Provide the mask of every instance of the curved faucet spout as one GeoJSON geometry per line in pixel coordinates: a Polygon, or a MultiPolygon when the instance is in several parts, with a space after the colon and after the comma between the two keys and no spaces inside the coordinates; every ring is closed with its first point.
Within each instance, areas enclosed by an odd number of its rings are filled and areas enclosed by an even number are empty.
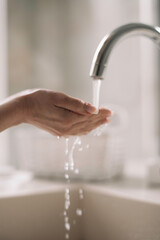
{"type": "Polygon", "coordinates": [[[94,79],[103,79],[103,74],[109,57],[112,50],[117,42],[128,37],[136,35],[141,35],[149,38],[155,42],[160,48],[160,29],[159,27],[155,27],[148,25],[140,23],[132,23],[130,24],[124,25],[116,29],[108,35],[107,35],[103,38],[98,46],[94,55],[90,71],[90,76],[94,79]]]}

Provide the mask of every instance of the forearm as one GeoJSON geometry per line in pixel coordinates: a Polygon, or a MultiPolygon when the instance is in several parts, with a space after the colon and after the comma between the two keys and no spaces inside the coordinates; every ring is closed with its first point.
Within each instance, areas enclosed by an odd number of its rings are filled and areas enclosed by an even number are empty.
{"type": "Polygon", "coordinates": [[[23,122],[23,109],[22,105],[23,101],[22,97],[11,97],[7,99],[4,102],[0,103],[0,132],[1,132],[6,129],[19,124],[23,122]]]}

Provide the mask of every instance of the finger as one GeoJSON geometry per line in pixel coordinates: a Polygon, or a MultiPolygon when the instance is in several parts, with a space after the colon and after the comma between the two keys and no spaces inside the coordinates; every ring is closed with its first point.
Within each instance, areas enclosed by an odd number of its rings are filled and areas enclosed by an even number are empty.
{"type": "Polygon", "coordinates": [[[75,98],[72,97],[62,93],[54,93],[56,94],[55,101],[54,101],[56,106],[67,109],[73,112],[75,112],[79,114],[81,114],[94,113],[96,110],[96,108],[89,103],[87,103],[79,99],[75,98]]]}
{"type": "Polygon", "coordinates": [[[94,122],[88,126],[86,126],[85,125],[84,130],[88,130],[89,132],[98,127],[109,122],[110,121],[106,118],[102,119],[98,121],[94,122]]]}
{"type": "Polygon", "coordinates": [[[100,121],[100,122],[95,125],[89,127],[87,126],[88,127],[83,127],[83,128],[76,130],[78,129],[74,129],[72,132],[72,135],[85,135],[92,131],[94,129],[100,126],[101,125],[106,123],[106,120],[101,121],[103,120],[100,121]]]}
{"type": "Polygon", "coordinates": [[[107,117],[111,117],[113,114],[113,112],[109,109],[104,108],[100,108],[99,110],[99,114],[106,115],[107,117]]]}
{"type": "Polygon", "coordinates": [[[74,123],[70,124],[70,127],[68,124],[68,129],[71,130],[76,128],[80,128],[79,129],[83,127],[84,129],[84,127],[88,128],[89,132],[91,128],[92,129],[95,128],[100,125],[99,124],[103,124],[103,122],[105,123],[111,121],[107,118],[112,114],[109,113],[111,112],[105,109],[103,111],[103,109],[96,115],[91,115],[80,118],[79,116],[79,121],[74,123]],[[98,126],[97,124],[98,123],[98,126]]]}
{"type": "Polygon", "coordinates": [[[105,117],[111,117],[113,113],[112,114],[111,110],[104,108],[100,108],[98,113],[97,114],[93,114],[86,116],[89,118],[94,120],[98,120],[99,118],[99,120],[105,117]]]}
{"type": "Polygon", "coordinates": [[[106,109],[99,109],[99,110],[98,114],[94,114],[87,116],[89,121],[96,122],[102,119],[111,117],[112,116],[112,112],[110,110],[106,109]]]}
{"type": "Polygon", "coordinates": [[[108,117],[112,114],[111,113],[109,110],[105,109],[100,109],[99,113],[97,115],[93,114],[87,115],[80,115],[76,113],[72,112],[69,110],[62,108],[54,106],[54,122],[58,124],[60,129],[63,125],[64,128],[68,128],[69,129],[73,127],[73,125],[77,124],[78,123],[85,125],[87,124],[89,125],[93,124],[92,125],[96,122],[102,120],[100,119],[108,117]]]}

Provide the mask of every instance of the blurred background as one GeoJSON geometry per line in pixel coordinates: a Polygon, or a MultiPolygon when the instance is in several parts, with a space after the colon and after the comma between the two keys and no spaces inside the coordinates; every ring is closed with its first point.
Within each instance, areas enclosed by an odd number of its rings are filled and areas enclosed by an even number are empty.
{"type": "MultiPolygon", "coordinates": [[[[89,76],[89,71],[94,53],[102,37],[119,26],[125,24],[132,22],[141,22],[153,25],[160,25],[160,0],[98,0],[100,1],[90,0],[80,1],[74,0],[0,0],[0,100],[19,91],[30,88],[47,88],[58,91],[92,102],[92,81],[89,76]]],[[[159,53],[153,43],[146,39],[139,37],[134,37],[120,43],[114,50],[111,56],[102,86],[100,97],[100,104],[115,104],[124,108],[128,116],[126,139],[126,151],[129,159],[138,160],[147,157],[159,155],[159,106],[160,90],[158,81],[160,76],[159,67],[159,53]]],[[[14,157],[13,142],[15,145],[15,139],[12,131],[16,133],[22,126],[17,127],[6,131],[0,135],[0,159],[1,163],[10,162],[14,157]]]]}

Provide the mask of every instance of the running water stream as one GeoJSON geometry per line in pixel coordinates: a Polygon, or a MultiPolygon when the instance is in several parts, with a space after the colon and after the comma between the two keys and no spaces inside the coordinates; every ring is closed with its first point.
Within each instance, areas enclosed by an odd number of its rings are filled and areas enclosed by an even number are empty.
{"type": "MultiPolygon", "coordinates": [[[[71,228],[71,222],[69,216],[69,209],[71,204],[70,195],[70,189],[69,187],[71,175],[73,176],[73,174],[79,174],[79,170],[77,167],[75,170],[75,166],[73,154],[76,147],[77,146],[79,146],[79,149],[82,148],[81,145],[81,141],[80,137],[76,137],[74,140],[72,145],[70,149],[69,146],[69,138],[66,138],[66,146],[65,153],[66,157],[64,169],[65,170],[65,174],[64,174],[67,185],[66,189],[65,190],[65,194],[64,213],[64,219],[65,235],[65,239],[70,239],[70,233],[69,235],[71,228]]],[[[77,216],[81,216],[82,214],[82,209],[78,208],[77,208],[76,212],[77,216]]],[[[79,189],[79,198],[82,199],[83,199],[83,190],[81,189],[79,189]]],[[[74,219],[74,225],[76,221],[74,219]]]]}
{"type": "Polygon", "coordinates": [[[93,103],[93,107],[94,105],[97,109],[97,112],[95,113],[98,113],[99,103],[100,90],[101,84],[101,80],[100,79],[97,79],[93,80],[93,101],[92,99],[93,103]]]}
{"type": "MultiPolygon", "coordinates": [[[[83,151],[82,143],[80,137],[76,137],[70,149],[69,146],[69,138],[66,138],[66,144],[65,155],[66,157],[64,169],[65,171],[64,177],[65,177],[66,182],[68,185],[65,190],[65,194],[64,213],[64,219],[65,235],[65,239],[70,239],[71,222],[69,218],[69,209],[71,204],[70,195],[70,190],[69,186],[70,182],[70,173],[75,174],[79,174],[79,170],[77,167],[75,170],[75,167],[74,156],[73,156],[76,146],[80,146],[79,147],[78,151],[83,151]]],[[[100,93],[101,81],[100,79],[93,81],[93,105],[97,108],[97,112],[95,113],[98,113],[99,105],[99,97],[100,93]]],[[[82,200],[83,200],[84,196],[83,190],[81,187],[79,190],[79,199],[82,200]]],[[[76,211],[76,215],[78,216],[82,216],[83,212],[84,211],[80,208],[77,208],[76,211]]],[[[88,145],[87,143],[87,147],[88,149],[88,145]]],[[[75,219],[74,222],[76,222],[75,219]]]]}

